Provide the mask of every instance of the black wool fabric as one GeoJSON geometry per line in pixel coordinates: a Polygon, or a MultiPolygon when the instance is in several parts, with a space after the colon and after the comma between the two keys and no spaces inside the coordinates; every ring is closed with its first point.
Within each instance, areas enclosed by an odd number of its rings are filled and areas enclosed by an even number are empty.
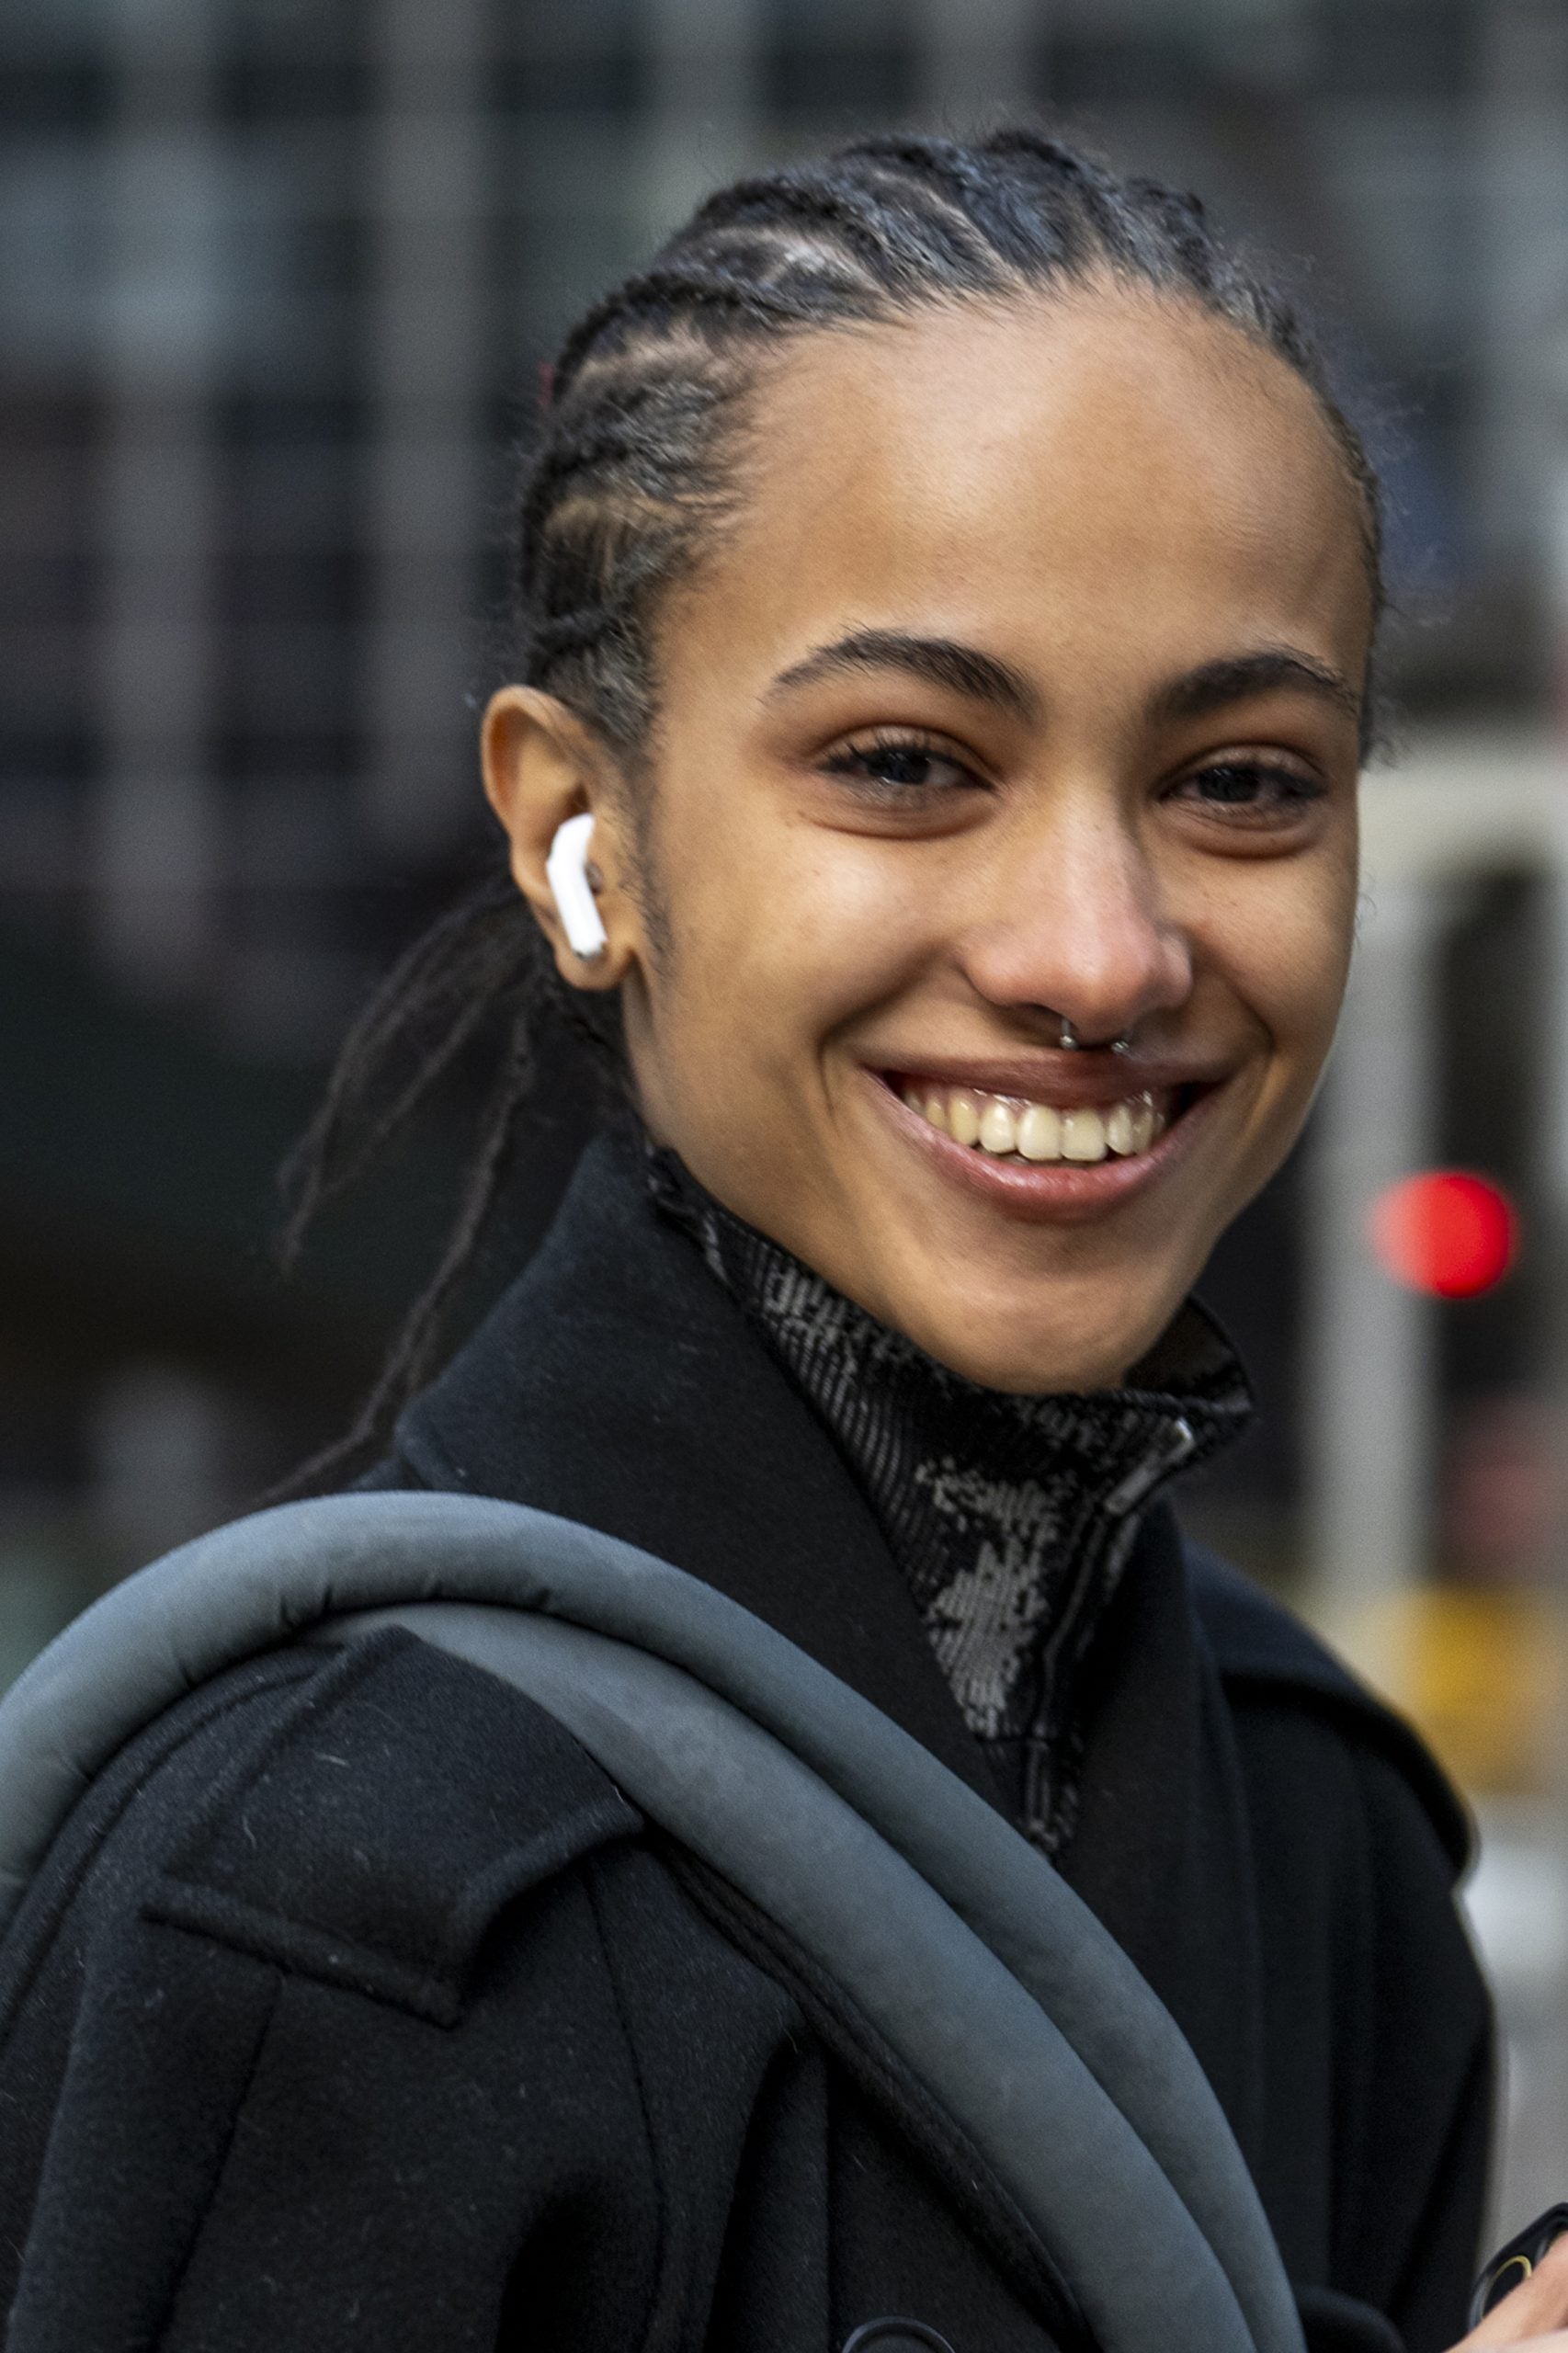
{"type": "Polygon", "coordinates": [[[1081,1669],[1151,1502],[1176,1472],[1206,1461],[1240,1433],[1253,1413],[1244,1374],[1221,1334],[1193,1303],[1122,1389],[1091,1394],[1013,1395],[983,1388],[939,1364],[828,1284],[819,1274],[710,1198],[670,1150],[648,1148],[649,1190],[655,1206],[692,1239],[824,1420],[868,1495],[965,1723],[988,1755],[1031,1841],[1053,1856],[1068,1842],[1077,1821],[1084,1745],[1078,1703],[1081,1669]]]}
{"type": "MultiPolygon", "coordinates": [[[[1042,2249],[962,2139],[790,1946],[638,1816],[550,1716],[489,1677],[400,1631],[350,1654],[286,1648],[194,1694],[126,1748],[76,1808],[0,1954],[0,2291],[7,2353],[838,2353],[872,2320],[918,2321],[959,2353],[1088,2353],[1042,2249]]],[[[1489,2117],[1489,2012],[1453,1900],[1466,1826],[1425,1750],[1289,1617],[1182,1537],[1160,1502],[1144,1518],[1080,1670],[1084,1756],[1078,1825],[1061,1864],[1178,2020],[1231,2116],[1296,2290],[1312,2353],[1439,2353],[1460,2335],[1481,2214],[1489,2117]]],[[[495,1495],[577,1518],[665,1556],[753,1610],[849,1683],[1005,1812],[1010,1803],[937,1661],[911,1586],[849,1457],[737,1300],[649,1199],[641,1146],[611,1137],[592,1149],[539,1256],[403,1424],[375,1483],[495,1495]]]]}

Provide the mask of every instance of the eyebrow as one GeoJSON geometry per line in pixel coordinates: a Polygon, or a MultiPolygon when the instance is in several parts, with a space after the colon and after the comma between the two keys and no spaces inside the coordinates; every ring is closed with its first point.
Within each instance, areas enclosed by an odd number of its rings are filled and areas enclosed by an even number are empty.
{"type": "Polygon", "coordinates": [[[1331,666],[1287,648],[1274,647],[1206,663],[1155,691],[1148,704],[1148,717],[1157,722],[1203,717],[1238,700],[1280,688],[1305,692],[1327,701],[1359,722],[1362,713],[1362,697],[1354,685],[1331,666]]]}
{"type": "Polygon", "coordinates": [[[805,685],[839,674],[875,669],[896,669],[1021,719],[1034,721],[1040,714],[1040,697],[1026,678],[1010,665],[979,650],[951,640],[886,630],[868,630],[850,633],[818,648],[779,674],[767,689],[766,699],[770,701],[805,685]]]}
{"type": "MultiPolygon", "coordinates": [[[[766,692],[768,702],[826,676],[866,670],[896,669],[1030,722],[1040,717],[1040,698],[1025,675],[995,657],[957,641],[889,630],[854,631],[818,648],[778,675],[766,692]]],[[[1360,722],[1363,697],[1351,682],[1327,665],[1287,647],[1270,647],[1209,662],[1154,690],[1146,711],[1154,723],[1203,717],[1232,703],[1281,688],[1308,692],[1360,722]]]]}

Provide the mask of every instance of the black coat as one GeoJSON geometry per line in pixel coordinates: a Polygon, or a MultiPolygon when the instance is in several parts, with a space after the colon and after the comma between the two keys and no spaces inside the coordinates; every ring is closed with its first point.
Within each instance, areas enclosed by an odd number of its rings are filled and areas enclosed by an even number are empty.
{"type": "MultiPolygon", "coordinates": [[[[961,2353],[1030,2353],[1079,2341],[1036,2245],[947,2123],[771,1927],[665,1845],[565,1734],[522,1697],[403,1633],[341,1654],[294,1649],[240,1668],[176,1708],[101,1777],[31,1893],[0,1985],[0,2304],[13,2307],[7,2353],[828,2353],[881,2314],[919,2317],[961,2353]]],[[[1065,1870],[1174,2011],[1214,2083],[1253,2168],[1317,2346],[1441,2347],[1460,2335],[1478,2225],[1488,2120],[1488,2008],[1451,1901],[1465,1825],[1426,1752],[1290,1619],[1221,1564],[1187,1552],[1163,1508],[1148,1523],[1096,1645],[1084,1812],[1065,1870]]],[[[635,1167],[612,1144],[596,1147],[544,1251],[405,1424],[383,1482],[497,1494],[585,1520],[678,1563],[772,1621],[997,1802],[880,1531],[834,1443],[687,1241],[650,1211],[635,1167]]]]}

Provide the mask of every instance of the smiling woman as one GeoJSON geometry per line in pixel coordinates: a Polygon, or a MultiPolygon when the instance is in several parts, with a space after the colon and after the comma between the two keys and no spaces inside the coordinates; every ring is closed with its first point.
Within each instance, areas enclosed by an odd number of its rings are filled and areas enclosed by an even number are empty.
{"type": "MultiPolygon", "coordinates": [[[[979,143],[881,140],[725,191],[566,340],[519,509],[517,675],[489,702],[482,761],[511,868],[414,952],[352,1040],[304,1162],[303,1214],[358,1150],[352,1118],[413,1037],[426,1052],[381,1132],[497,1007],[511,1027],[462,1218],[360,1427],[318,1480],[380,1457],[359,1484],[498,1496],[631,1541],[744,1608],[760,1660],[781,1632],[1001,1817],[1008,1855],[1075,1894],[1131,1961],[1195,2052],[1256,2187],[1312,2347],[1435,2352],[1460,2336],[1476,2246],[1487,2135],[1487,2008],[1451,1899],[1465,1827],[1429,1759],[1300,1627],[1181,1536],[1160,1491],[1244,1423],[1244,1378],[1190,1292],[1217,1238],[1290,1150],[1329,1049],[1350,951],[1379,583],[1376,485],[1299,322],[1182,199],[1022,130],[979,143]],[[518,1132],[542,1038],[587,1037],[620,1084],[544,1249],[433,1386],[406,1403],[518,1132]]],[[[21,2249],[17,2312],[38,2314],[105,2206],[94,2149],[135,2145],[165,2069],[190,2110],[153,2188],[177,2231],[137,2225],[149,2165],[122,2166],[101,2242],[184,2345],[812,2351],[885,2344],[1019,2353],[1120,2340],[944,2107],[788,1931],[633,1813],[547,1715],[415,1641],[368,1667],[293,1648],[198,1695],[128,1754],[29,1951],[29,2074],[0,2093],[31,2121],[0,2246],[21,2249]],[[418,2025],[406,1944],[460,1989],[418,2025]],[[63,2237],[33,2228],[74,2187],[95,2217],[63,2237]],[[122,2013],[142,2055],[92,2073],[122,2013]],[[184,1891],[137,1909],[148,1872],[184,1891]]],[[[1133,2278],[1152,2209],[1097,2176],[1093,2188],[1133,2278]]],[[[904,1993],[938,2038],[948,1997],[912,1943],[904,1993]]],[[[21,2353],[106,2344],[77,2322],[7,2339],[21,2353]]],[[[1166,2343],[1211,2353],[1172,2276],[1166,2343]]],[[[1141,2093],[1182,2107],[1180,2068],[1141,2093]]]]}
{"type": "Polygon", "coordinates": [[[486,722],[486,772],[522,888],[550,928],[541,856],[573,808],[593,809],[609,955],[577,984],[618,991],[636,1097],[650,1131],[709,1192],[942,1363],[991,1388],[1027,1392],[1114,1386],[1165,1329],[1224,1226],[1278,1165],[1301,1122],[1329,1041],[1350,944],[1360,700],[1372,616],[1360,498],[1314,393],[1238,329],[1103,269],[1065,292],[926,312],[806,341],[750,395],[740,511],[666,607],[658,636],[659,728],[640,790],[607,771],[590,725],[541,688],[505,689],[486,722]],[[1144,1097],[1157,1117],[1142,1151],[1107,1155],[1106,1117],[1131,1142],[1144,1097]],[[959,1091],[960,1130],[923,1116],[943,1089],[959,1091]]]}

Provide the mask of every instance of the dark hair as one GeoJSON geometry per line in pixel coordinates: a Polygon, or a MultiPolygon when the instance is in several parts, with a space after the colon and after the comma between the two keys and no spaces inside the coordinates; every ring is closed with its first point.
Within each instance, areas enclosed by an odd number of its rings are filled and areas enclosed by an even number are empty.
{"type": "MultiPolygon", "coordinates": [[[[1106,277],[1194,303],[1281,358],[1312,390],[1357,491],[1375,607],[1381,607],[1379,486],[1359,438],[1335,399],[1323,357],[1290,300],[1212,233],[1199,200],[1143,178],[1123,179],[1076,149],[1027,128],[1008,128],[972,144],[915,135],[869,138],[822,159],[742,181],[710,197],[643,271],[599,301],[570,333],[544,380],[548,392],[516,512],[512,673],[555,694],[596,731],[631,780],[643,764],[658,712],[651,631],[662,597],[699,562],[744,498],[744,404],[766,357],[801,334],[897,320],[935,303],[1005,301],[1106,277]]],[[[372,1447],[426,1366],[441,1315],[496,1199],[545,1030],[570,1022],[608,1066],[617,1056],[613,1012],[559,985],[537,927],[506,876],[498,873],[444,919],[391,974],[350,1034],[318,1115],[290,1166],[294,1200],[284,1245],[291,1255],[313,1212],[399,1128],[487,1017],[505,1023],[507,1040],[455,1222],[434,1274],[410,1313],[353,1431],[312,1470],[340,1468],[372,1447]]]]}

